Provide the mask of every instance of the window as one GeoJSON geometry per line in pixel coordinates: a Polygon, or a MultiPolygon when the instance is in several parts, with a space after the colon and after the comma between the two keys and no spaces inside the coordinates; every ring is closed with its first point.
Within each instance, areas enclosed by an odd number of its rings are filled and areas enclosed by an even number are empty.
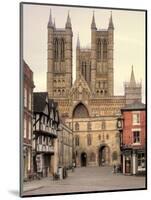
{"type": "Polygon", "coordinates": [[[30,171],[31,167],[31,153],[29,149],[28,151],[28,171],[30,171]]]}
{"type": "Polygon", "coordinates": [[[61,39],[61,61],[64,61],[64,51],[65,53],[64,48],[64,39],[61,39]]]}
{"type": "Polygon", "coordinates": [[[25,86],[24,91],[24,106],[27,107],[27,88],[25,86]]]}
{"type": "Polygon", "coordinates": [[[140,124],[140,113],[133,113],[133,125],[138,124],[140,124]]]}
{"type": "Polygon", "coordinates": [[[31,121],[29,121],[28,126],[28,139],[31,139],[31,121]]]}
{"type": "Polygon", "coordinates": [[[77,121],[75,124],[75,131],[79,131],[79,123],[77,121]]]}
{"type": "Polygon", "coordinates": [[[97,58],[100,59],[101,59],[101,52],[102,44],[100,39],[98,39],[97,44],[97,58]]]}
{"type": "Polygon", "coordinates": [[[75,137],[75,146],[79,146],[79,136],[77,134],[75,137]]]}
{"type": "Polygon", "coordinates": [[[107,141],[109,139],[109,135],[107,133],[106,137],[107,141]]]}
{"type": "Polygon", "coordinates": [[[54,58],[56,62],[58,59],[58,41],[56,37],[54,40],[54,58]]]}
{"type": "Polygon", "coordinates": [[[145,157],[144,153],[139,153],[138,156],[138,168],[145,168],[145,157]]]}
{"type": "Polygon", "coordinates": [[[133,143],[140,143],[140,132],[138,131],[134,131],[133,134],[133,143]]]}
{"type": "Polygon", "coordinates": [[[39,144],[42,144],[42,136],[39,136],[38,138],[39,140],[39,144]]]}
{"type": "Polygon", "coordinates": [[[87,144],[88,146],[92,144],[92,139],[90,134],[88,134],[87,137],[87,144]]]}
{"type": "Polygon", "coordinates": [[[48,145],[48,142],[49,138],[47,136],[46,141],[46,145],[48,145]]]}
{"type": "Polygon", "coordinates": [[[103,59],[107,59],[107,41],[105,39],[103,42],[103,59]]]}
{"type": "Polygon", "coordinates": [[[32,108],[32,100],[31,97],[32,99],[31,92],[31,91],[29,91],[29,110],[33,109],[32,108]]]}
{"type": "Polygon", "coordinates": [[[28,137],[27,136],[27,121],[25,117],[24,119],[24,138],[28,137]]]}

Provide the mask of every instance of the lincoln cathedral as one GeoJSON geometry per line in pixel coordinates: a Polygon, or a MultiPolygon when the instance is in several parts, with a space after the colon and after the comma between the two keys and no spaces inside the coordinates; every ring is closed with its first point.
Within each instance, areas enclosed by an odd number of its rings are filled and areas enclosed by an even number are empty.
{"type": "Polygon", "coordinates": [[[131,72],[130,79],[127,83],[124,83],[124,95],[118,96],[114,94],[114,67],[114,25],[111,13],[107,29],[98,29],[95,20],[95,14],[93,13],[91,23],[90,21],[91,41],[91,48],[83,48],[80,44],[80,37],[77,38],[76,55],[76,80],[72,83],[73,68],[72,63],[73,55],[72,57],[73,47],[72,41],[74,36],[72,30],[72,20],[68,12],[68,16],[64,28],[56,27],[55,23],[52,21],[51,10],[47,27],[48,31],[48,50],[47,87],[47,91],[50,99],[54,99],[54,101],[58,102],[59,111],[61,118],[70,129],[73,130],[73,159],[77,167],[80,166],[107,166],[121,164],[120,141],[120,132],[117,125],[118,123],[118,119],[121,115],[121,109],[128,104],[135,102],[141,102],[141,83],[137,83],[135,79],[133,67],[131,72]]]}

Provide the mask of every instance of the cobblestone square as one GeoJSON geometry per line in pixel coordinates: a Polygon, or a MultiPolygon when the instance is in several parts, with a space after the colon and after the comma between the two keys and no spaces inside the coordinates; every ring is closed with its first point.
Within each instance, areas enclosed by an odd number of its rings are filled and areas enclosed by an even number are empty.
{"type": "Polygon", "coordinates": [[[110,167],[84,167],[82,168],[76,168],[74,172],[69,171],[68,174],[68,178],[63,180],[54,181],[53,182],[52,177],[45,178],[41,180],[33,181],[25,183],[24,184],[24,190],[23,194],[24,196],[28,195],[49,194],[66,193],[77,192],[98,191],[114,190],[129,189],[134,189],[145,188],[145,177],[141,176],[126,176],[122,174],[118,173],[116,174],[112,173],[112,168],[110,167]]]}

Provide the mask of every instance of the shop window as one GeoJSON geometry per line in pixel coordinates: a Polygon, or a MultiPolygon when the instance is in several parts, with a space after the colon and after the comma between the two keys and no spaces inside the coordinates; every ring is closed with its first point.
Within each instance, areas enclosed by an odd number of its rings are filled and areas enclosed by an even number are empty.
{"type": "Polygon", "coordinates": [[[138,156],[138,168],[145,168],[145,157],[144,153],[139,153],[138,156]]]}

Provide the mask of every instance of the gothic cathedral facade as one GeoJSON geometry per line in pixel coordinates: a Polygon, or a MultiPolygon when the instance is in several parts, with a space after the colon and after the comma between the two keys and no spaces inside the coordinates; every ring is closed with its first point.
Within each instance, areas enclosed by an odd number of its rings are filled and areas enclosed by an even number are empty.
{"type": "Polygon", "coordinates": [[[55,99],[58,103],[60,115],[64,120],[67,126],[69,126],[73,131],[74,138],[73,143],[74,150],[73,154],[73,158],[76,163],[76,166],[106,166],[116,164],[120,164],[121,160],[120,145],[120,133],[117,126],[117,121],[121,114],[121,108],[130,103],[137,101],[141,101],[141,83],[136,83],[133,68],[132,71],[130,81],[126,83],[124,87],[126,93],[122,96],[118,96],[114,95],[114,67],[113,63],[114,39],[114,27],[111,13],[108,28],[99,30],[96,26],[94,13],[93,13],[91,25],[91,47],[86,49],[81,47],[79,37],[77,38],[76,57],[76,80],[72,85],[72,40],[73,36],[71,20],[68,12],[67,20],[64,28],[56,28],[55,23],[52,22],[51,10],[48,25],[48,59],[47,82],[47,90],[50,98],[55,99]]]}

